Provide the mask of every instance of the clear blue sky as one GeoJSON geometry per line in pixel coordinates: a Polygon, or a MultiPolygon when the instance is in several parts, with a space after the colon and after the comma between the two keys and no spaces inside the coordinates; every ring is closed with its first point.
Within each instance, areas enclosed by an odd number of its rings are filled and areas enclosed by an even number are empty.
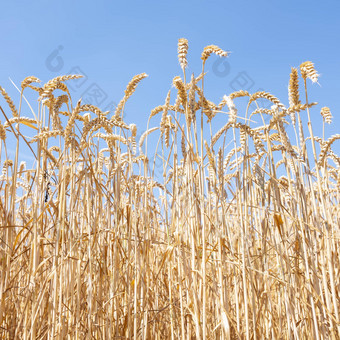
{"type": "MultiPolygon", "coordinates": [[[[334,117],[333,125],[327,126],[326,135],[340,133],[340,19],[340,1],[229,1],[225,0],[139,1],[32,1],[4,1],[0,12],[1,24],[0,84],[17,100],[18,96],[10,81],[9,77],[18,85],[26,76],[35,75],[44,82],[58,75],[69,73],[72,69],[83,72],[87,77],[84,83],[68,83],[75,88],[72,92],[74,99],[86,97],[86,89],[94,87],[102,91],[102,100],[98,100],[98,106],[104,109],[112,102],[119,102],[130,79],[136,74],[145,72],[150,76],[142,82],[126,107],[128,123],[135,122],[141,130],[145,130],[147,118],[152,108],[163,103],[174,76],[181,74],[177,58],[177,40],[183,36],[189,40],[189,71],[198,74],[201,70],[200,55],[204,46],[214,44],[232,52],[226,64],[218,64],[218,57],[211,57],[207,64],[206,93],[209,99],[217,102],[241,83],[251,92],[263,89],[279,97],[284,104],[288,105],[287,90],[291,65],[297,67],[306,60],[312,61],[320,74],[319,85],[309,82],[310,101],[318,101],[319,105],[311,111],[315,121],[315,135],[321,135],[321,120],[319,114],[321,106],[329,106],[334,117]]],[[[227,118],[219,115],[217,124],[223,124],[227,118]]],[[[339,153],[339,143],[332,147],[339,153]]],[[[6,108],[6,104],[0,97],[0,104],[6,108]]]]}

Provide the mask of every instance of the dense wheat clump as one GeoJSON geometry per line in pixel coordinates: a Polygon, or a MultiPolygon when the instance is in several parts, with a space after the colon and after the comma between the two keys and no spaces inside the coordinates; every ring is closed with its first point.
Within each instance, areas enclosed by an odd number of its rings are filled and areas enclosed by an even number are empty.
{"type": "Polygon", "coordinates": [[[311,61],[300,66],[305,95],[300,96],[298,69],[292,67],[289,79],[288,106],[270,92],[261,91],[250,93],[244,90],[225,94],[218,105],[209,99],[203,87],[205,61],[213,54],[224,57],[229,54],[215,45],[206,46],[202,54],[203,72],[186,83],[188,41],[180,38],[178,45],[178,56],[183,75],[175,77],[163,103],[154,103],[145,132],[124,120],[124,109],[145,73],[133,77],[113,115],[80,100],[73,106],[67,84],[80,76],[75,75],[59,76],[40,86],[38,77],[28,76],[21,84],[21,101],[24,91],[31,91],[40,101],[30,117],[18,104],[18,111],[8,93],[1,87],[0,152],[0,339],[9,339],[340,339],[340,253],[340,157],[335,151],[340,135],[324,137],[313,135],[313,125],[322,121],[330,123],[332,116],[328,107],[317,108],[317,103],[308,100],[307,77],[316,83],[318,75],[311,61]],[[23,153],[35,159],[31,164],[20,159],[23,153]],[[321,115],[316,115],[310,120],[311,110],[321,110],[321,115]],[[14,155],[9,152],[9,142],[16,146],[14,155]],[[264,102],[271,104],[270,108],[260,106],[264,102]]]}

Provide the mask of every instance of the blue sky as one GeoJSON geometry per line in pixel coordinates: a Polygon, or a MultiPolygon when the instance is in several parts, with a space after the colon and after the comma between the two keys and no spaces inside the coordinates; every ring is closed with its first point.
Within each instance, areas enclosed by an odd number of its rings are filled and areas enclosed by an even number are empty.
{"type": "MultiPolygon", "coordinates": [[[[254,93],[260,89],[270,92],[281,99],[288,106],[287,90],[291,66],[297,67],[306,60],[312,61],[320,74],[319,85],[308,82],[310,101],[316,101],[320,104],[311,111],[316,136],[322,134],[320,112],[321,107],[329,106],[334,117],[333,124],[326,127],[326,137],[340,132],[340,46],[339,42],[340,26],[340,1],[217,1],[212,0],[152,1],[46,1],[20,1],[4,2],[0,13],[1,25],[0,83],[17,102],[18,94],[10,82],[9,77],[18,85],[26,76],[35,75],[45,82],[58,75],[65,74],[73,70],[82,72],[86,77],[83,83],[70,83],[74,100],[86,97],[87,89],[99,89],[101,96],[96,104],[103,109],[119,101],[123,96],[126,85],[134,75],[145,72],[149,75],[139,86],[126,107],[126,119],[128,123],[136,123],[141,131],[145,129],[148,116],[152,108],[163,103],[174,77],[181,74],[177,58],[177,40],[183,36],[189,40],[189,73],[199,74],[201,70],[200,55],[205,45],[215,44],[232,53],[225,63],[215,57],[211,57],[205,66],[208,73],[205,83],[205,91],[209,99],[218,102],[242,82],[245,88],[254,93]]],[[[216,118],[217,129],[226,122],[227,117],[222,114],[216,118]]],[[[333,149],[339,153],[340,145],[334,144],[333,149]]],[[[7,108],[6,104],[1,97],[0,104],[7,108]]],[[[37,109],[37,104],[33,98],[33,107],[37,109]]]]}

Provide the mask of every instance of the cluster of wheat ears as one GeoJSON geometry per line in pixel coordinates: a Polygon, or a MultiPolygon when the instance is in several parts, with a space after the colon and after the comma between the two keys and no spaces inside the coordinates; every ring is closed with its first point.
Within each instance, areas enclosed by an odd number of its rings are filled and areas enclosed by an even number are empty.
{"type": "MultiPolygon", "coordinates": [[[[201,56],[203,63],[201,74],[186,81],[188,43],[185,38],[178,41],[178,58],[184,77],[176,76],[163,104],[150,111],[147,130],[137,139],[137,125],[124,123],[124,107],[140,81],[148,75],[143,73],[133,77],[114,113],[103,112],[97,107],[78,101],[74,107],[66,83],[79,75],[58,76],[40,87],[38,77],[28,77],[22,81],[19,109],[4,89],[0,90],[10,109],[1,108],[0,141],[0,158],[2,169],[0,184],[0,339],[294,339],[340,339],[339,297],[340,283],[339,238],[340,210],[340,158],[332,150],[332,143],[340,138],[339,134],[327,139],[313,135],[310,109],[317,104],[308,100],[307,81],[317,82],[318,75],[312,62],[304,62],[299,69],[291,68],[287,108],[276,96],[264,91],[251,94],[242,90],[226,95],[218,105],[207,99],[204,93],[205,63],[212,54],[227,58],[228,53],[214,45],[205,47],[201,56]],[[38,92],[38,108],[29,119],[21,114],[25,90],[38,92]],[[20,162],[20,151],[24,146],[36,160],[31,168],[20,162]],[[6,146],[8,133],[16,143],[16,155],[10,160],[6,146]],[[215,132],[212,123],[217,114],[226,124],[215,132]],[[162,176],[155,177],[155,161],[149,160],[156,153],[162,176]],[[260,99],[272,104],[270,109],[258,106],[260,99]],[[299,81],[305,85],[300,99],[299,81]]],[[[330,124],[332,117],[329,108],[323,107],[316,119],[330,124]]]]}

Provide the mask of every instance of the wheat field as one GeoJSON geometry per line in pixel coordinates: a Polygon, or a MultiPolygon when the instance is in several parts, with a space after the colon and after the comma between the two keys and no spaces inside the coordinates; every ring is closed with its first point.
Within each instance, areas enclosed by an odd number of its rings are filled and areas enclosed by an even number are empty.
{"type": "Polygon", "coordinates": [[[173,84],[162,103],[150,112],[146,131],[139,135],[137,125],[124,122],[125,104],[147,74],[136,75],[127,86],[123,97],[114,112],[104,112],[91,104],[73,103],[67,84],[80,76],[76,75],[59,76],[42,85],[38,78],[31,76],[22,80],[19,103],[15,104],[4,88],[0,87],[5,106],[1,107],[0,142],[0,159],[2,170],[0,181],[0,339],[326,339],[340,339],[339,297],[340,279],[339,241],[340,235],[340,158],[331,147],[340,138],[339,134],[326,138],[326,124],[332,124],[332,115],[328,107],[321,108],[309,99],[307,89],[319,80],[312,61],[291,69],[288,89],[289,106],[267,91],[249,93],[243,89],[226,95],[216,104],[205,97],[204,87],[208,83],[205,62],[214,55],[225,59],[229,53],[214,45],[206,46],[201,54],[202,66],[197,77],[186,74],[188,42],[184,37],[178,41],[178,53],[181,75],[173,78],[173,84]],[[36,95],[39,109],[24,117],[22,108],[28,91],[36,95]],[[32,167],[20,160],[20,151],[27,148],[35,160],[32,167]],[[10,138],[15,141],[15,155],[9,159],[6,141],[10,138]],[[314,124],[323,124],[323,136],[319,137],[313,134],[314,124]],[[224,127],[213,125],[217,117],[224,117],[224,127]],[[156,166],[162,176],[155,176],[156,166]],[[260,101],[271,104],[263,108],[260,101]]]}

